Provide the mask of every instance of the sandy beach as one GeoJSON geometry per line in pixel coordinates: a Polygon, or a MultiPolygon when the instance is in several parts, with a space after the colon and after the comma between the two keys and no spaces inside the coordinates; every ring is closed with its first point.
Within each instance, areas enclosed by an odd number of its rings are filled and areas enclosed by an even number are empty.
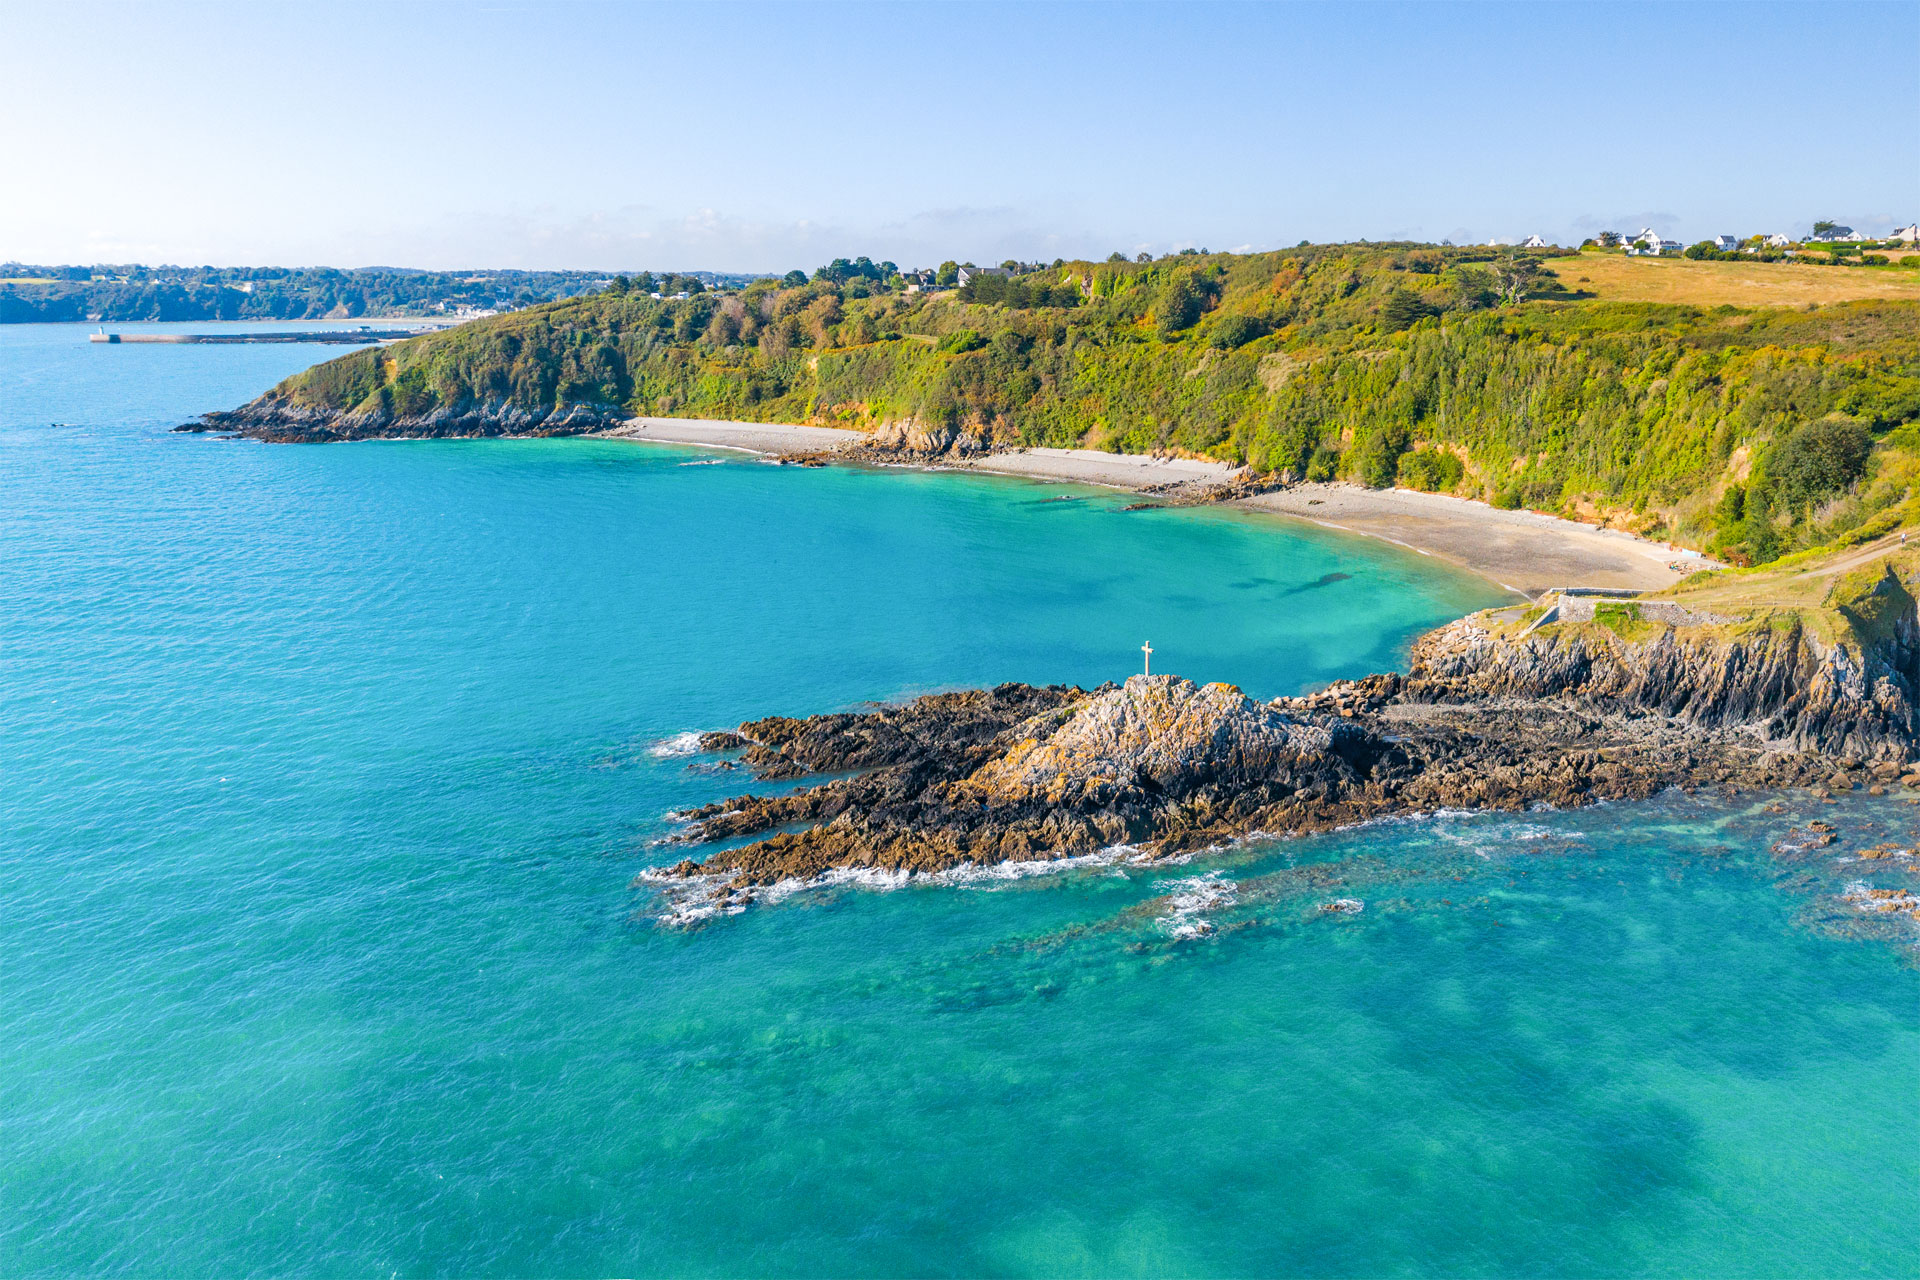
{"type": "MultiPolygon", "coordinates": [[[[1308,520],[1325,527],[1381,539],[1475,572],[1510,590],[1534,597],[1551,588],[1574,586],[1652,591],[1661,589],[1715,563],[1690,551],[1536,512],[1500,510],[1480,502],[1403,489],[1371,490],[1350,483],[1300,485],[1235,502],[1246,509],[1308,520]]],[[[1203,485],[1231,480],[1238,470],[1221,462],[1050,448],[1034,448],[996,453],[950,464],[952,468],[1135,490],[1172,483],[1203,485]]],[[[605,434],[616,438],[733,449],[762,454],[833,451],[851,448],[866,439],[863,432],[834,428],[671,418],[636,418],[605,434]]]]}
{"type": "Polygon", "coordinates": [[[994,473],[1079,482],[1133,490],[1171,483],[1217,483],[1227,481],[1240,470],[1220,462],[1178,458],[1155,458],[1144,455],[1123,455],[1091,450],[1032,448],[1023,450],[997,453],[958,464],[961,468],[994,473]]]}
{"type": "Polygon", "coordinates": [[[1572,586],[1650,591],[1663,589],[1698,571],[1720,566],[1698,553],[1537,512],[1501,510],[1482,502],[1404,489],[1374,490],[1351,484],[1305,484],[1243,500],[1241,505],[1311,520],[1322,525],[1387,540],[1470,569],[1531,597],[1553,588],[1572,586]]]}
{"type": "Polygon", "coordinates": [[[661,443],[688,444],[732,449],[763,454],[776,454],[838,449],[857,444],[866,437],[859,431],[799,425],[742,423],[717,420],[638,417],[605,434],[613,437],[661,443]]]}

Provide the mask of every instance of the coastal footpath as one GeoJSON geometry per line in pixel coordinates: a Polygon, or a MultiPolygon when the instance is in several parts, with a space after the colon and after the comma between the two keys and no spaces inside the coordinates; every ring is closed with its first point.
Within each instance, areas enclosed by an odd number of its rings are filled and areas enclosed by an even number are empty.
{"type": "Polygon", "coordinates": [[[1305,696],[1258,702],[1234,687],[1160,674],[1094,690],[1019,685],[932,695],[898,706],[801,718],[767,717],[703,740],[768,780],[844,775],[785,795],[744,795],[685,813],[684,845],[744,841],[644,873],[635,883],[662,892],[668,917],[741,909],[770,889],[865,875],[913,875],[1092,856],[1119,848],[1146,859],[1178,855],[1247,836],[1297,834],[1448,809],[1508,810],[1649,797],[1667,788],[1903,789],[1920,787],[1920,554],[1895,539],[1815,564],[1751,575],[1719,575],[1633,602],[1570,599],[1482,612],[1434,631],[1415,645],[1407,674],[1376,674],[1305,696]]]}

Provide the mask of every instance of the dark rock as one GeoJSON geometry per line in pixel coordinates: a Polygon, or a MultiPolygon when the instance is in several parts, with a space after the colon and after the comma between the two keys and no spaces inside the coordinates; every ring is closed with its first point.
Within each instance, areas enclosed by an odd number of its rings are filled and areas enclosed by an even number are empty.
{"type": "Polygon", "coordinates": [[[396,416],[382,409],[350,413],[315,408],[276,398],[270,393],[238,409],[206,413],[200,420],[174,428],[184,432],[218,432],[274,443],[322,443],[399,438],[465,438],[578,436],[610,428],[625,420],[625,414],[613,406],[578,403],[530,409],[503,399],[442,405],[417,416],[396,416]]]}

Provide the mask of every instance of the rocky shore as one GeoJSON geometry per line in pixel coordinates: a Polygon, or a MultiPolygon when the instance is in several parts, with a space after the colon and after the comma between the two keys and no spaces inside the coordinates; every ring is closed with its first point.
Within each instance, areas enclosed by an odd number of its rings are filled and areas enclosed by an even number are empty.
{"type": "Polygon", "coordinates": [[[276,399],[270,394],[234,410],[208,412],[195,421],[174,428],[182,433],[214,432],[272,443],[323,443],[383,439],[428,439],[580,436],[610,429],[626,421],[626,415],[612,407],[578,403],[532,410],[504,399],[443,405],[419,415],[398,414],[383,408],[344,414],[276,399]]]}
{"type": "Polygon", "coordinates": [[[868,711],[758,720],[704,740],[707,751],[733,751],[764,780],[847,774],[785,795],[744,795],[686,813],[685,845],[745,841],[641,875],[677,899],[738,908],[772,887],[862,873],[894,876],[1082,856],[1122,847],[1143,858],[1179,854],[1253,834],[1305,834],[1379,818],[1454,809],[1515,810],[1649,797],[1666,788],[1896,788],[1920,785],[1920,620],[1902,578],[1888,565],[1867,594],[1888,606],[1867,638],[1824,643],[1802,623],[1770,616],[1739,626],[1662,627],[1639,639],[1590,623],[1522,631],[1495,612],[1461,620],[1422,639],[1405,674],[1378,674],[1302,697],[1256,701],[1235,688],[1160,674],[1093,690],[1019,685],[934,695],[868,711]]]}

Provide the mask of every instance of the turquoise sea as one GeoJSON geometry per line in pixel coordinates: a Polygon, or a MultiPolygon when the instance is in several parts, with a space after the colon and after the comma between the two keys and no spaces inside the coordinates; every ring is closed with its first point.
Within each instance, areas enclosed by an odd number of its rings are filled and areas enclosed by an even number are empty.
{"type": "Polygon", "coordinates": [[[1021,879],[804,893],[694,931],[659,928],[633,874],[659,860],[669,811],[746,785],[670,752],[676,733],[982,682],[1122,679],[1151,639],[1158,668],[1273,695],[1395,664],[1420,630],[1499,597],[1422,557],[1310,527],[1216,511],[1124,512],[1125,498],[1071,486],[915,472],[777,468],[738,454],[588,440],[279,447],[167,433],[197,411],[236,404],[338,347],[90,347],[78,326],[0,326],[0,1275],[553,1275],[1920,1276],[1920,979],[1912,936],[1860,931],[1836,893],[1868,874],[1835,854],[1914,831],[1914,810],[1889,799],[1671,797],[1568,814],[1437,817],[1239,848],[1161,869],[1091,867],[1021,879]],[[1824,814],[1844,837],[1817,857],[1771,851],[1791,827],[1824,814]]]}

